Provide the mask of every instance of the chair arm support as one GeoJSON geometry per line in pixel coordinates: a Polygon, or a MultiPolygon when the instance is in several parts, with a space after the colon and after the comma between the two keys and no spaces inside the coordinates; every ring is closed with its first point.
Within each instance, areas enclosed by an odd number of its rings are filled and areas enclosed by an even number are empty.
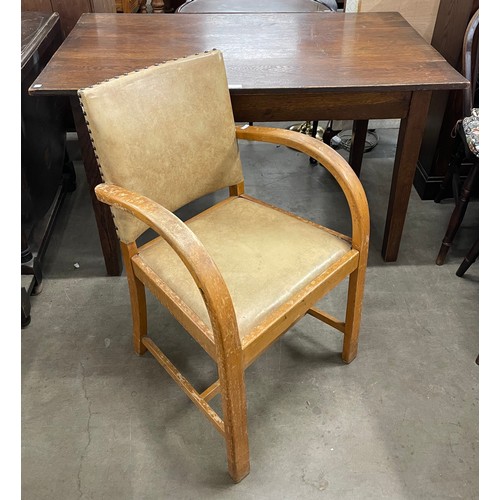
{"type": "Polygon", "coordinates": [[[245,140],[266,142],[283,145],[302,152],[315,159],[328,170],[338,183],[347,199],[352,219],[352,246],[365,254],[368,248],[369,234],[369,210],[365,193],[360,181],[348,163],[333,149],[319,140],[298,132],[285,129],[266,127],[245,126],[236,128],[236,138],[245,140]]]}
{"type": "Polygon", "coordinates": [[[167,209],[150,199],[121,187],[110,184],[100,184],[94,188],[98,200],[112,206],[125,210],[146,224],[155,231],[167,242],[180,258],[190,273],[199,289],[208,311],[211,322],[218,355],[225,358],[241,350],[241,346],[233,303],[226,285],[215,263],[197,236],[180,219],[167,209]]]}

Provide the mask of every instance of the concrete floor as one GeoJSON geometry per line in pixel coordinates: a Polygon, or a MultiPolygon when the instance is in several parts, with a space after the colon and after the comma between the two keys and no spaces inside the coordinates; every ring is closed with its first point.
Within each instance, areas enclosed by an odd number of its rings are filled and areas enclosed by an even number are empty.
{"type": "MultiPolygon", "coordinates": [[[[77,160],[78,189],[66,199],[45,259],[43,291],[32,299],[32,323],[22,331],[22,492],[24,500],[117,499],[382,499],[478,499],[478,366],[474,363],[478,350],[478,309],[479,261],[460,279],[454,273],[478,234],[478,203],[472,201],[445,266],[433,264],[452,210],[451,200],[436,204],[412,193],[398,262],[385,264],[380,256],[397,130],[379,128],[380,143],[366,155],[361,176],[371,210],[371,244],[358,357],[350,366],[340,362],[341,335],[309,316],[278,340],[246,373],[251,469],[249,477],[234,486],[226,472],[224,441],[151,356],[136,357],[131,346],[131,323],[126,277],[106,277],[82,164],[77,160]]],[[[310,166],[307,157],[284,147],[241,143],[247,192],[326,225],[349,232],[346,205],[336,185],[321,166],[310,166]]],[[[217,377],[212,361],[149,295],[150,334],[199,390],[207,386],[217,377]]],[[[323,308],[339,315],[343,312],[345,285],[323,300],[323,308]]],[[[180,212],[181,218],[220,197],[218,193],[180,212]]]]}

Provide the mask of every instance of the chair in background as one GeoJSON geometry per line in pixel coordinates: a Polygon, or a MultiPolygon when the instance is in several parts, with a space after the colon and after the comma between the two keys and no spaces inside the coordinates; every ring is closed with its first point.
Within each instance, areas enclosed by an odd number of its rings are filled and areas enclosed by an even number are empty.
{"type": "Polygon", "coordinates": [[[335,0],[254,0],[250,1],[246,0],[187,0],[176,9],[176,13],[246,13],[267,12],[271,13],[288,12],[304,12],[337,11],[337,4],[335,0]]]}
{"type": "Polygon", "coordinates": [[[225,438],[229,473],[236,483],[249,474],[249,459],[244,372],[269,346],[307,313],[344,333],[342,359],[348,364],[356,357],[369,238],[369,218],[366,197],[360,182],[346,161],[323,142],[293,131],[261,127],[235,127],[222,52],[214,50],[136,71],[78,91],[104,183],[95,188],[97,199],[111,206],[122,250],[129,286],[133,323],[133,345],[137,354],[151,353],[225,438]],[[315,158],[334,176],[346,197],[352,218],[352,238],[348,237],[246,195],[237,139],[286,145],[315,158]],[[145,286],[150,290],[216,363],[219,379],[200,393],[187,381],[147,334],[145,286]],[[349,278],[345,319],[338,319],[315,307],[315,303],[345,278],[349,278]],[[172,212],[195,199],[223,188],[229,188],[229,197],[183,223],[172,212]],[[160,236],[138,247],[136,240],[149,226],[160,236]],[[217,393],[221,396],[222,419],[208,403],[217,393]],[[193,123],[197,124],[188,137],[182,132],[193,123]]]}
{"type": "MultiPolygon", "coordinates": [[[[473,67],[472,60],[473,49],[477,51],[478,38],[475,33],[479,25],[479,10],[477,10],[468,24],[464,37],[462,56],[462,73],[471,83],[470,87],[464,92],[463,101],[462,119],[458,121],[454,129],[453,133],[456,138],[454,151],[446,174],[434,201],[441,202],[451,182],[455,203],[455,207],[452,214],[436,260],[436,265],[442,265],[445,261],[446,257],[464,217],[470,199],[473,186],[479,171],[479,108],[474,108],[473,106],[478,77],[478,64],[473,67]],[[473,164],[461,188],[460,181],[461,166],[466,161],[473,164]]],[[[457,271],[457,276],[462,276],[465,272],[476,259],[479,253],[479,243],[477,239],[457,271]]]]}

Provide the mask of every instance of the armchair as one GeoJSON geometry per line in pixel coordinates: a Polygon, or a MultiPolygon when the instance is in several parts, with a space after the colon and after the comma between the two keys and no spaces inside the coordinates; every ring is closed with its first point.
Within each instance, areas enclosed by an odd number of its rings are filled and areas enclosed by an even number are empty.
{"type": "Polygon", "coordinates": [[[360,182],[346,161],[332,149],[316,139],[292,131],[248,126],[235,128],[222,53],[214,50],[132,72],[79,91],[79,96],[104,182],[95,188],[97,198],[111,207],[120,241],[129,287],[133,324],[133,345],[137,354],[151,353],[225,439],[229,474],[236,483],[247,475],[250,468],[244,371],[275,341],[306,314],[310,314],[340,331],[344,336],[342,358],[348,364],[356,357],[369,238],[369,221],[367,201],[360,182]],[[352,236],[348,237],[246,195],[237,140],[262,141],[286,145],[313,157],[335,177],[346,196],[352,219],[352,236]],[[146,287],[161,302],[216,363],[219,379],[203,391],[197,391],[162,352],[147,332],[146,287]],[[338,319],[316,307],[315,303],[345,278],[349,278],[348,295],[345,319],[338,319]],[[205,194],[224,188],[229,188],[229,197],[183,223],[173,212],[205,194]],[[140,247],[136,239],[148,228],[152,228],[158,236],[140,247]],[[222,418],[208,403],[219,394],[221,398],[222,418]],[[196,124],[188,138],[182,133],[187,123],[196,124]]]}

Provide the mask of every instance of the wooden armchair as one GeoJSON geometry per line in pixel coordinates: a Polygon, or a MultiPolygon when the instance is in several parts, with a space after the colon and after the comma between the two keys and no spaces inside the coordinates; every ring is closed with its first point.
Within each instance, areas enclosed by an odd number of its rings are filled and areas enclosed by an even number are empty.
{"type": "Polygon", "coordinates": [[[111,206],[120,240],[129,285],[133,323],[133,345],[137,354],[151,353],[224,437],[226,442],[229,474],[236,483],[249,474],[249,457],[244,370],[307,312],[344,333],[342,358],[347,364],[356,357],[369,236],[369,220],[367,202],[362,186],[347,162],[322,142],[293,131],[248,126],[235,129],[223,59],[220,51],[214,50],[133,72],[78,91],[104,182],[95,188],[98,199],[111,206]],[[352,239],[245,195],[237,139],[283,144],[316,158],[335,178],[346,195],[352,218],[352,239]],[[186,380],[147,334],[145,286],[151,291],[217,364],[219,379],[200,393],[186,380]],[[336,319],[313,305],[347,276],[349,280],[346,320],[336,319]],[[229,197],[184,223],[171,213],[187,203],[222,188],[229,188],[229,197]],[[149,226],[159,235],[138,249],[136,240],[149,226]],[[208,403],[217,394],[221,395],[222,419],[208,403]],[[193,131],[187,138],[183,131],[189,127],[193,131]]]}

